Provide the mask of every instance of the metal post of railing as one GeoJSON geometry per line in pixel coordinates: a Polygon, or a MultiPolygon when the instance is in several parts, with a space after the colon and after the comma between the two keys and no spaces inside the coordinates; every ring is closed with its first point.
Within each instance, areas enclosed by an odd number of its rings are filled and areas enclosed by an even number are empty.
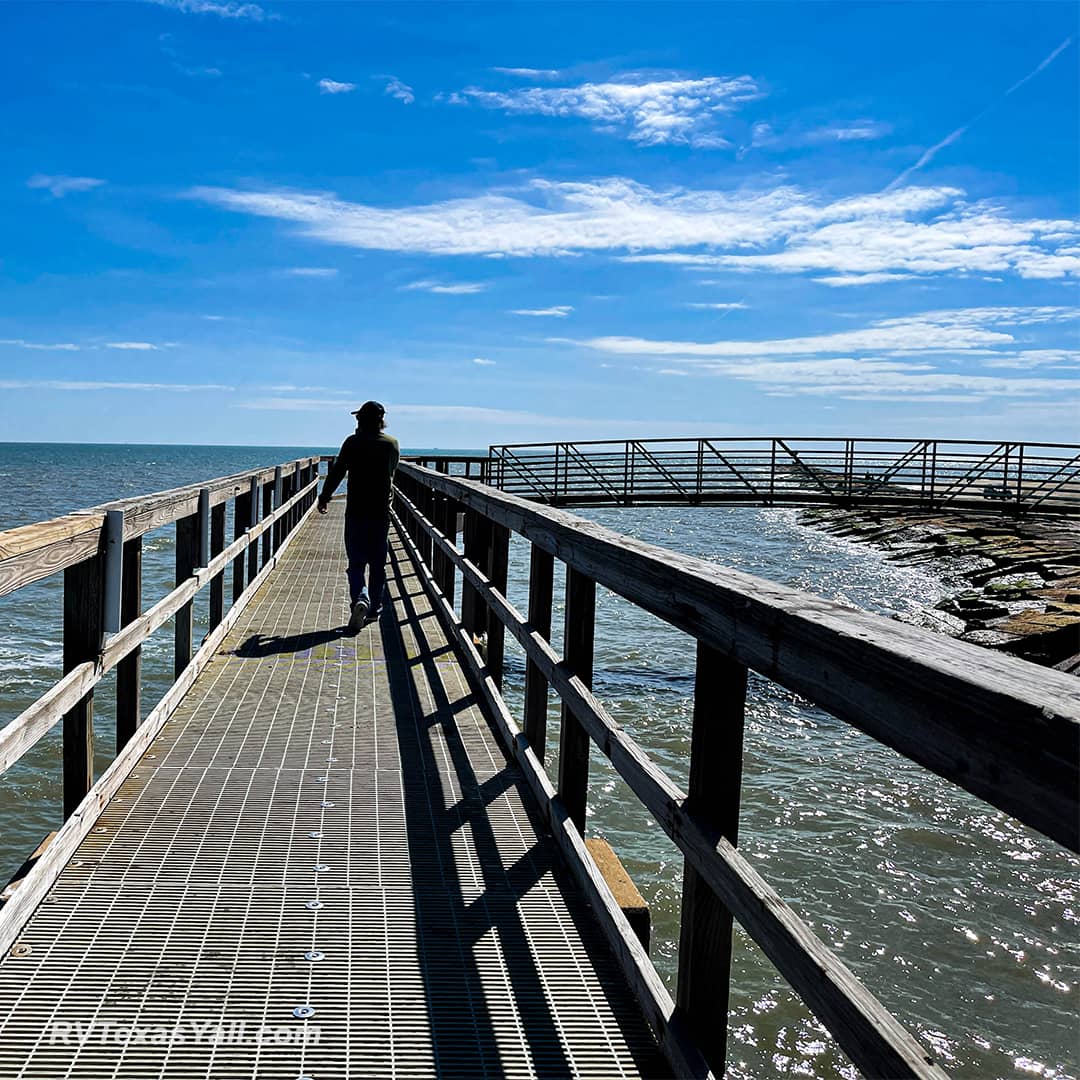
{"type": "Polygon", "coordinates": [[[1018,512],[1023,507],[1023,471],[1025,444],[1021,443],[1018,446],[1017,472],[1016,489],[1016,504],[1018,512]]]}
{"type": "Polygon", "coordinates": [[[769,506],[774,505],[775,501],[776,468],[777,446],[777,441],[774,437],[771,441],[770,475],[769,490],[769,506]]]}

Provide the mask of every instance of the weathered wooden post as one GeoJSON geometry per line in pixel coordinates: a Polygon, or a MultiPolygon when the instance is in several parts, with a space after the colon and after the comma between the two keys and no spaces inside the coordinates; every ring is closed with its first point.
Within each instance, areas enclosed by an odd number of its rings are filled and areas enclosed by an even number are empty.
{"type": "MultiPolygon", "coordinates": [[[[595,581],[568,566],[566,580],[564,659],[571,673],[590,689],[592,681],[595,621],[595,581]]],[[[588,734],[564,702],[561,715],[558,791],[570,817],[583,836],[585,832],[590,742],[588,734]]]]}
{"type": "MultiPolygon", "coordinates": [[[[65,674],[84,662],[95,662],[101,653],[103,643],[104,529],[98,554],[64,571],[63,664],[65,674]]],[[[94,750],[93,725],[93,692],[92,688],[63,717],[63,764],[64,816],[69,818],[93,784],[94,750]]]]}
{"type": "MultiPolygon", "coordinates": [[[[118,753],[134,734],[141,721],[141,691],[142,647],[138,646],[117,664],[116,689],[116,747],[118,753]]],[[[142,537],[138,536],[126,541],[123,547],[122,568],[121,623],[126,626],[141,615],[142,597],[142,537]]]]}
{"type": "MultiPolygon", "coordinates": [[[[175,583],[178,587],[193,575],[198,565],[200,542],[200,515],[196,513],[178,519],[176,523],[175,574],[175,583]]],[[[190,600],[177,611],[174,623],[174,678],[178,678],[191,661],[194,630],[194,602],[190,600]]]]}
{"type": "MultiPolygon", "coordinates": [[[[687,810],[708,824],[735,846],[738,832],[747,668],[707,645],[698,642],[687,810]]],[[[706,1060],[717,1076],[724,1075],[732,937],[732,914],[689,863],[684,870],[677,1001],[706,1060]]]]}
{"type": "MultiPolygon", "coordinates": [[[[262,484],[261,502],[262,508],[261,519],[265,519],[272,513],[273,505],[273,481],[267,481],[262,484]]],[[[272,530],[267,529],[262,535],[262,565],[265,566],[269,562],[272,552],[272,530]]]]}
{"type": "MultiPolygon", "coordinates": [[[[250,512],[247,526],[254,527],[259,521],[259,487],[257,475],[250,478],[248,498],[250,512]]],[[[250,544],[247,550],[247,581],[249,585],[256,577],[259,570],[259,546],[257,540],[250,544]]]]}
{"type": "MultiPolygon", "coordinates": [[[[507,589],[510,533],[508,527],[492,522],[490,529],[490,537],[487,574],[493,587],[505,597],[507,589]]],[[[503,680],[505,627],[500,619],[492,617],[488,619],[488,631],[487,664],[495,685],[501,690],[503,680]]]]}
{"type": "MultiPolygon", "coordinates": [[[[468,508],[465,513],[464,536],[464,556],[485,575],[488,571],[491,524],[489,520],[476,510],[468,508]]],[[[467,631],[476,639],[483,634],[487,626],[487,607],[473,585],[467,580],[462,581],[462,621],[467,631]]]]}
{"type": "MultiPolygon", "coordinates": [[[[528,620],[531,627],[547,641],[551,637],[554,557],[533,543],[531,550],[530,564],[528,620]]],[[[546,734],[549,694],[548,681],[530,657],[526,662],[523,730],[539,762],[543,766],[546,750],[546,734]]]]}
{"type": "MultiPolygon", "coordinates": [[[[221,624],[224,614],[224,572],[220,572],[213,577],[210,584],[208,629],[211,631],[221,624]]],[[[210,529],[210,552],[211,560],[217,556],[224,550],[225,542],[226,507],[224,501],[212,507],[210,529]]]]}
{"type": "MultiPolygon", "coordinates": [[[[249,491],[237,495],[234,502],[234,539],[242,538],[251,518],[251,495],[249,491]]],[[[237,602],[243,593],[245,586],[244,576],[245,558],[242,551],[233,559],[233,603],[237,602]]]]}
{"type": "MultiPolygon", "coordinates": [[[[275,467],[273,482],[274,486],[273,507],[275,511],[282,505],[283,483],[282,467],[280,465],[275,467]]],[[[273,534],[272,553],[275,554],[280,546],[282,535],[282,523],[279,518],[272,527],[273,534]]]]}

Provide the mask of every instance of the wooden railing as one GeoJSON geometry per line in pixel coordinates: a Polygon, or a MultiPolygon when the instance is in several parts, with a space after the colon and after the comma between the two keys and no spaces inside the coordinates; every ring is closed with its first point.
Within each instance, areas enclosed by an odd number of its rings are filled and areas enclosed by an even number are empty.
{"type": "Polygon", "coordinates": [[[986,443],[940,440],[792,438],[697,438],[502,445],[490,446],[489,482],[498,489],[553,505],[595,505],[748,503],[762,505],[795,504],[950,507],[1017,513],[1035,512],[1080,515],[1080,444],[986,443]]]}
{"type": "Polygon", "coordinates": [[[317,456],[132,499],[120,500],[43,523],[24,526],[0,533],[0,596],[63,571],[63,678],[0,730],[0,775],[59,723],[63,722],[63,802],[65,822],[32,874],[0,911],[0,953],[30,911],[43,883],[62,866],[238,616],[317,497],[317,456]],[[147,532],[175,522],[175,588],[143,613],[142,609],[142,538],[147,532]],[[141,699],[141,648],[146,639],[171,618],[174,622],[174,683],[144,718],[141,699]],[[103,775],[94,783],[94,687],[116,669],[116,757],[103,775]],[[194,645],[193,599],[209,586],[208,635],[200,647],[194,645]],[[234,540],[226,546],[227,502],[233,501],[234,540]],[[225,587],[231,566],[231,590],[225,587]]]}
{"type": "Polygon", "coordinates": [[[753,669],[1076,852],[1080,843],[1080,682],[1069,676],[634,540],[584,520],[465,479],[403,463],[397,475],[396,514],[408,546],[422,561],[421,574],[438,612],[457,630],[463,657],[572,867],[604,920],[611,943],[669,1057],[683,1076],[724,1073],[732,917],[739,921],[865,1075],[943,1077],[931,1054],[891,1016],[739,853],[737,845],[747,671],[753,669]],[[697,660],[688,792],[667,777],[591,692],[596,585],[602,585],[693,637],[697,660]],[[602,751],[685,858],[677,1001],[671,999],[584,850],[590,741],[602,751]],[[517,640],[527,655],[523,715],[519,726],[501,697],[505,630],[517,640]],[[523,616],[506,599],[510,533],[531,541],[528,614],[523,616]],[[557,779],[549,779],[543,765],[550,688],[562,701],[557,779]],[[566,565],[565,629],[561,656],[550,643],[555,559],[566,565]],[[486,656],[472,645],[486,631],[486,656]],[[454,608],[458,574],[461,608],[454,608]],[[456,537],[463,513],[463,546],[456,537]]]}

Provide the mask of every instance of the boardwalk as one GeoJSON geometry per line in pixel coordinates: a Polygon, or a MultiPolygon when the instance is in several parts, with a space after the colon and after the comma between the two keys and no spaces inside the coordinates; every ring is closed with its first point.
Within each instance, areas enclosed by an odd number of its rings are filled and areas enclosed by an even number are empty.
{"type": "Polygon", "coordinates": [[[669,1073],[583,898],[558,863],[554,842],[539,836],[518,768],[508,764],[398,541],[392,546],[388,610],[357,637],[343,635],[344,605],[340,504],[333,504],[330,520],[310,519],[82,845],[0,966],[0,1077],[360,1077],[637,1076],[669,1073]],[[133,1024],[149,1038],[122,1041],[133,1024]],[[260,1024],[273,1028],[275,1039],[255,1037],[260,1024]]]}

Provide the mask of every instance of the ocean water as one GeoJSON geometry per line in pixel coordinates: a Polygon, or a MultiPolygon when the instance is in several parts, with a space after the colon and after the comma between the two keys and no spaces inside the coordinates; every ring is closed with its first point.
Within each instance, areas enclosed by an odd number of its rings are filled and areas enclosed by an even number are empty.
{"type": "MultiPolygon", "coordinates": [[[[739,847],[763,875],[895,1015],[935,1050],[947,1071],[959,1077],[1079,1077],[1080,863],[1057,846],[765,679],[751,678],[745,748],[739,847]]],[[[928,572],[896,566],[869,548],[802,527],[791,509],[638,508],[586,511],[586,516],[627,534],[864,608],[916,621],[941,597],[946,584],[928,572]]],[[[128,494],[143,493],[326,450],[319,448],[54,446],[0,444],[0,530],[128,494]]],[[[610,593],[599,590],[594,687],[614,715],[673,778],[686,784],[695,650],[690,639],[610,593]]],[[[853,1077],[857,1074],[752,942],[739,932],[733,964],[729,1076],[853,1077]]],[[[652,957],[674,992],[682,857],[595,749],[591,770],[589,832],[608,838],[650,904],[653,920],[652,957]]],[[[48,688],[60,673],[60,581],[54,578],[0,599],[0,723],[6,722],[48,688]]],[[[54,731],[0,780],[0,878],[5,879],[59,819],[60,731],[54,731]]],[[[172,528],[145,537],[145,605],[172,588],[172,528]]],[[[164,692],[171,676],[171,633],[164,626],[143,651],[145,708],[164,692]]],[[[517,538],[511,548],[510,598],[522,611],[526,608],[528,551],[517,538]]],[[[97,696],[98,770],[112,758],[109,679],[97,696]]],[[[505,696],[519,717],[525,663],[509,641],[505,696]]],[[[553,704],[549,733],[549,771],[557,766],[558,720],[553,704]]],[[[557,596],[555,640],[560,637],[561,598],[557,596]]],[[[195,614],[205,622],[205,596],[195,614]]]]}

